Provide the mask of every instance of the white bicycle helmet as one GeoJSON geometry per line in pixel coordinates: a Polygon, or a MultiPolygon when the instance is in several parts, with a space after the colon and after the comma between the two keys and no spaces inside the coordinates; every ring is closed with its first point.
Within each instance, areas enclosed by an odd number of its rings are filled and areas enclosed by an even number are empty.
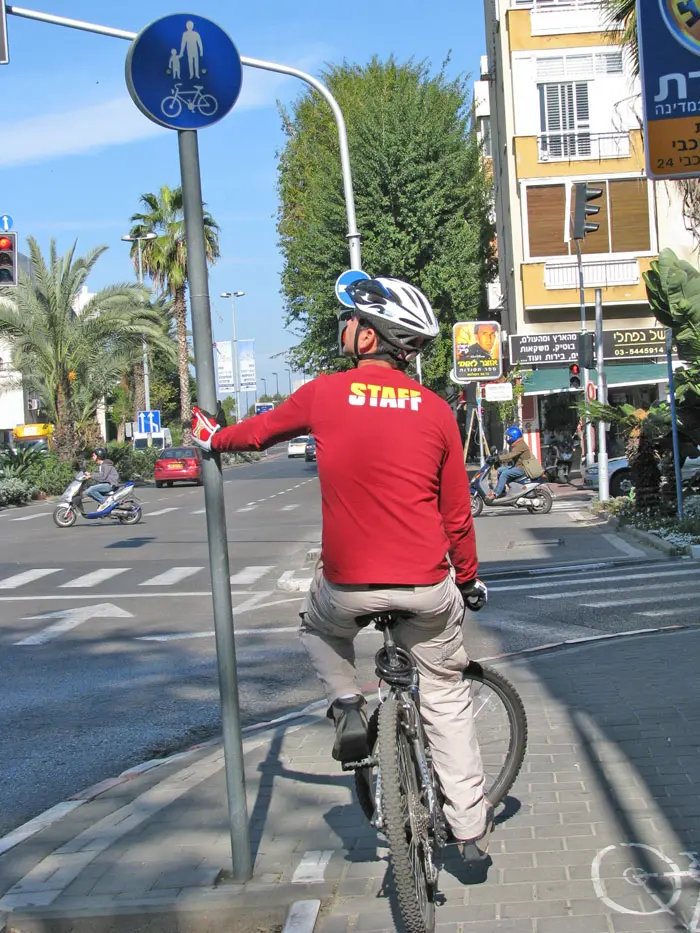
{"type": "Polygon", "coordinates": [[[359,280],[350,284],[346,291],[353,302],[361,319],[374,328],[379,336],[396,351],[394,357],[404,362],[411,359],[439,334],[439,324],[427,297],[416,287],[398,279],[387,277],[379,277],[373,279],[359,280]]]}

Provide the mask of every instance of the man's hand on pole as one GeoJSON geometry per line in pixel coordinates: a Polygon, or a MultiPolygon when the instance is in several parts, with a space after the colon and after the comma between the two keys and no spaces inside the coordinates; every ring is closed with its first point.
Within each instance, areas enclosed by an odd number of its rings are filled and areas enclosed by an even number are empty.
{"type": "Polygon", "coordinates": [[[193,443],[207,451],[211,451],[212,447],[212,439],[215,433],[221,429],[217,421],[215,416],[201,409],[196,404],[193,408],[192,425],[192,429],[193,443]]]}

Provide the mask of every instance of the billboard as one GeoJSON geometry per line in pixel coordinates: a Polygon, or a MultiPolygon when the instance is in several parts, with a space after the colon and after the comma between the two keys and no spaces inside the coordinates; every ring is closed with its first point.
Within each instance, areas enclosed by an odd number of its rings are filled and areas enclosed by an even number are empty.
{"type": "Polygon", "coordinates": [[[700,175],[700,95],[698,86],[700,77],[700,10],[694,0],[637,0],[637,12],[644,121],[645,147],[648,177],[657,179],[690,177],[700,175]]]}
{"type": "Polygon", "coordinates": [[[492,381],[502,375],[501,328],[499,323],[492,321],[478,321],[474,322],[459,322],[453,326],[453,340],[454,372],[457,382],[482,381],[492,381]]]}
{"type": "Polygon", "coordinates": [[[233,367],[232,341],[219,341],[214,343],[214,353],[216,374],[217,390],[217,395],[225,395],[236,391],[233,367]]]}
{"type": "MultiPolygon", "coordinates": [[[[578,360],[578,331],[546,334],[514,334],[510,336],[511,362],[527,366],[560,365],[578,360]]],[[[603,354],[605,359],[630,360],[642,358],[653,358],[665,356],[665,328],[661,327],[625,328],[603,332],[603,354]]]]}
{"type": "Polygon", "coordinates": [[[238,345],[238,368],[241,391],[255,391],[257,384],[256,375],[254,339],[237,341],[238,345]]]}

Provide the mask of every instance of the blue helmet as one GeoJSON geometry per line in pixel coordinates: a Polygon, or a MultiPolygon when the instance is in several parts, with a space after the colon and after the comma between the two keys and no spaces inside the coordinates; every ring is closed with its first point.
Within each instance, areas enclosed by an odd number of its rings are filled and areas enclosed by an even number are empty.
{"type": "Polygon", "coordinates": [[[522,433],[521,429],[516,426],[511,426],[506,429],[505,434],[506,439],[509,444],[513,444],[518,440],[522,438],[522,433]]]}

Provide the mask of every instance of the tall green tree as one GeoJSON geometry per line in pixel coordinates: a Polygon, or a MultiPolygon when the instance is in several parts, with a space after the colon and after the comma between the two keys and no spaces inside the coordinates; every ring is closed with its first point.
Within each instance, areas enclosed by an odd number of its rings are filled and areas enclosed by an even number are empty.
{"type": "Polygon", "coordinates": [[[142,289],[133,284],[115,284],[96,293],[78,315],[75,310],[77,296],[106,246],[97,247],[84,256],[75,256],[76,244],[62,257],[51,240],[48,263],[35,240],[29,236],[28,241],[32,270],[32,277],[21,274],[19,286],[12,288],[0,288],[0,334],[13,344],[13,366],[20,372],[27,388],[39,394],[47,420],[55,424],[54,444],[61,457],[68,460],[75,455],[80,437],[92,437],[97,407],[130,367],[136,349],[145,338],[164,353],[172,353],[172,344],[163,327],[161,317],[144,302],[142,289]]]}
{"type": "MultiPolygon", "coordinates": [[[[359,229],[362,234],[362,265],[370,274],[403,277],[424,290],[439,315],[442,334],[422,360],[424,377],[434,389],[446,388],[452,366],[451,327],[456,320],[477,318],[486,309],[485,284],[494,275],[488,180],[485,174],[479,145],[470,124],[471,100],[466,77],[448,81],[444,69],[433,75],[426,63],[373,60],[365,66],[346,63],[329,68],[322,76],[341,106],[347,127],[359,229]]],[[[294,368],[314,371],[338,369],[335,280],[348,265],[347,229],[336,125],[328,106],[312,89],[301,96],[289,112],[282,112],[287,141],[279,160],[279,238],[284,260],[282,283],[287,325],[301,338],[289,357],[294,368]]]]}
{"type": "MultiPolygon", "coordinates": [[[[145,193],[139,198],[144,209],[131,217],[132,226],[131,236],[141,236],[149,232],[157,233],[155,239],[142,242],[144,272],[151,278],[156,291],[166,290],[173,300],[173,314],[177,327],[178,364],[180,391],[180,418],[185,439],[189,440],[192,409],[189,370],[189,351],[187,339],[187,249],[185,233],[182,191],[180,187],[172,188],[163,185],[158,193],[145,193]]],[[[220,257],[219,238],[220,228],[209,212],[204,211],[204,230],[207,259],[210,264],[220,257]]],[[[130,253],[135,267],[138,270],[138,247],[135,242],[130,253]]]]}

